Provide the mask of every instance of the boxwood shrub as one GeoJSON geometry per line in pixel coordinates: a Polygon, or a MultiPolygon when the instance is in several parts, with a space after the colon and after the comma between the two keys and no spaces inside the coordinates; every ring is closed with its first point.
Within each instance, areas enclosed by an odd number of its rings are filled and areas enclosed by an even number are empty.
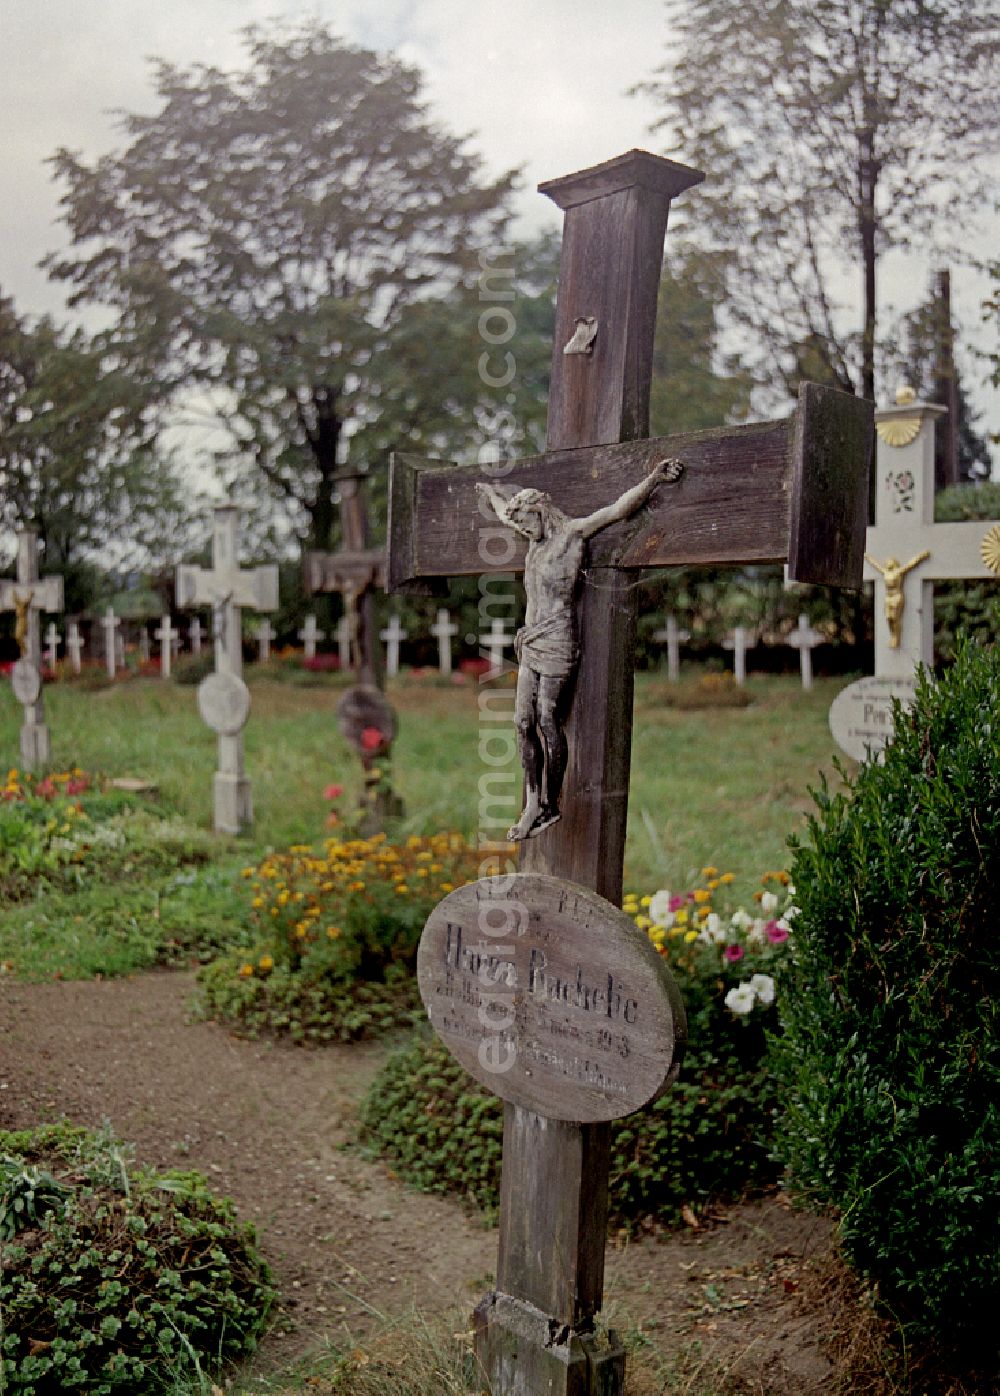
{"type": "Polygon", "coordinates": [[[923,675],[912,711],[901,717],[883,762],[864,764],[839,795],[821,787],[806,835],[794,842],[793,876],[800,908],[792,958],[792,982],[782,999],[783,1036],[777,1052],[783,1110],[777,1146],[799,1190],[837,1210],[846,1254],[916,1337],[996,1350],[1000,1271],[996,1206],[1000,1190],[1000,937],[997,932],[997,893],[1000,870],[1000,654],[964,643],[953,666],[936,685],[923,675]]]}

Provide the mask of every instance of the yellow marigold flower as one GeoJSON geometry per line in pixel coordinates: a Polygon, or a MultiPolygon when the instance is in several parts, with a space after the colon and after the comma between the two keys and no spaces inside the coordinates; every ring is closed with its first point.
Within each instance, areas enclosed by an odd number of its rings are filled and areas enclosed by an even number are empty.
{"type": "Polygon", "coordinates": [[[698,909],[697,915],[700,920],[706,920],[711,913],[711,908],[707,906],[703,906],[698,909]]]}
{"type": "Polygon", "coordinates": [[[241,876],[244,878],[249,878],[253,876],[255,872],[255,868],[251,867],[244,867],[241,872],[241,876]]]}
{"type": "Polygon", "coordinates": [[[707,884],[710,891],[716,891],[719,885],[719,878],[711,878],[707,884]]]}
{"type": "Polygon", "coordinates": [[[678,924],[683,925],[688,921],[688,912],[686,908],[680,908],[676,914],[676,919],[678,924]]]}
{"type": "Polygon", "coordinates": [[[701,904],[711,900],[711,893],[704,889],[696,889],[693,894],[695,902],[701,904]]]}
{"type": "Polygon", "coordinates": [[[281,907],[285,906],[290,899],[290,895],[286,888],[285,890],[280,891],[277,897],[277,905],[281,907]]]}
{"type": "Polygon", "coordinates": [[[717,876],[719,870],[715,867],[710,865],[702,868],[701,872],[704,877],[709,878],[717,876]]]}
{"type": "Polygon", "coordinates": [[[684,928],[683,924],[676,924],[669,929],[668,934],[670,938],[676,938],[684,933],[684,928]]]}
{"type": "Polygon", "coordinates": [[[352,892],[361,891],[365,890],[365,882],[362,880],[356,880],[349,884],[347,891],[352,892]]]}
{"type": "Polygon", "coordinates": [[[698,935],[697,931],[692,929],[686,932],[684,936],[685,942],[690,943],[696,940],[698,935]]]}
{"type": "Polygon", "coordinates": [[[253,975],[254,971],[254,966],[250,963],[244,963],[240,968],[239,973],[240,977],[249,977],[253,975]]]}
{"type": "Polygon", "coordinates": [[[403,883],[397,883],[395,888],[396,894],[406,894],[409,890],[407,884],[403,883]]]}
{"type": "Polygon", "coordinates": [[[725,884],[731,884],[734,880],[734,874],[730,872],[726,872],[721,875],[719,879],[720,883],[725,884]]]}
{"type": "Polygon", "coordinates": [[[266,972],[272,970],[274,963],[272,956],[268,954],[265,954],[258,959],[258,967],[266,972]]]}
{"type": "Polygon", "coordinates": [[[650,917],[643,915],[637,915],[634,919],[637,927],[641,929],[646,929],[653,924],[650,917]]]}
{"type": "Polygon", "coordinates": [[[440,889],[442,892],[449,893],[454,889],[454,885],[449,882],[441,882],[440,889]]]}
{"type": "Polygon", "coordinates": [[[432,863],[429,869],[431,873],[438,873],[443,870],[443,866],[439,863],[432,863]]]}
{"type": "Polygon", "coordinates": [[[253,899],[252,904],[253,909],[260,909],[264,904],[264,900],[262,897],[258,896],[253,899]]]}
{"type": "Polygon", "coordinates": [[[335,926],[331,926],[326,929],[326,934],[328,938],[333,939],[339,938],[342,933],[340,927],[335,926]]]}
{"type": "Polygon", "coordinates": [[[648,907],[652,901],[652,897],[649,895],[643,895],[640,900],[640,905],[644,908],[648,907]]]}

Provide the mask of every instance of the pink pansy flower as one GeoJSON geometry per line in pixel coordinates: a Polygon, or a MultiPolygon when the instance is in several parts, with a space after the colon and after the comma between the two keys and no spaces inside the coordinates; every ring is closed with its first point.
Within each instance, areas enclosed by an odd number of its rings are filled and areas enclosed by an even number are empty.
{"type": "Polygon", "coordinates": [[[743,947],[739,945],[733,944],[727,946],[724,951],[724,958],[731,963],[735,963],[739,961],[743,958],[745,953],[743,947]]]}
{"type": "Polygon", "coordinates": [[[686,896],[678,894],[671,897],[669,903],[669,911],[675,912],[684,906],[687,900],[686,896]]]}
{"type": "Polygon", "coordinates": [[[324,788],[323,795],[326,800],[334,800],[340,797],[343,793],[343,786],[339,784],[329,784],[324,788]]]}
{"type": "Polygon", "coordinates": [[[784,927],[780,925],[777,921],[771,920],[765,925],[765,933],[768,941],[772,944],[780,944],[788,940],[789,936],[789,931],[784,927]]]}

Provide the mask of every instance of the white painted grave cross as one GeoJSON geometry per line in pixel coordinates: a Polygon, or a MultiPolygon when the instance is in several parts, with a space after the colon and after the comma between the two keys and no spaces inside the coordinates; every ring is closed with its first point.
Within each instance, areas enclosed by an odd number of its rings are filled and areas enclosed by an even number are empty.
{"type": "Polygon", "coordinates": [[[431,634],[435,636],[438,642],[439,664],[439,671],[442,676],[449,676],[452,671],[452,637],[458,633],[459,627],[451,621],[449,613],[446,608],[440,608],[437,612],[436,622],[430,627],[431,634]]]}
{"type": "Polygon", "coordinates": [[[665,643],[667,647],[668,671],[668,681],[675,683],[679,681],[680,671],[680,644],[686,642],[690,637],[690,632],[679,628],[676,618],[673,614],[669,614],[664,628],[654,632],[652,638],[655,643],[661,644],[665,643]]]}
{"type": "Polygon", "coordinates": [[[30,529],[17,532],[17,558],[16,581],[0,580],[0,611],[13,611],[15,615],[15,637],[20,651],[11,676],[13,692],[24,710],[20,736],[21,763],[26,770],[36,770],[48,764],[51,758],[51,738],[44,717],[41,672],[40,612],[61,612],[64,604],[62,577],[52,575],[41,580],[39,574],[37,533],[30,529]]]}
{"type": "Polygon", "coordinates": [[[107,671],[111,679],[115,677],[116,670],[118,630],[121,622],[110,605],[106,611],[102,621],[107,671]]]}
{"type": "Polygon", "coordinates": [[[513,638],[507,631],[504,621],[497,617],[493,617],[489,630],[480,635],[480,647],[488,652],[490,668],[489,672],[490,676],[502,673],[504,664],[504,649],[513,644],[513,638]]]}
{"type": "Polygon", "coordinates": [[[407,632],[402,629],[399,615],[394,612],[390,619],[388,627],[380,631],[380,638],[386,643],[386,671],[387,677],[395,677],[399,673],[400,645],[407,637],[407,632]]]}
{"type": "Polygon", "coordinates": [[[160,642],[160,670],[162,679],[169,679],[171,675],[171,663],[173,652],[173,641],[177,637],[177,633],[172,626],[170,615],[166,614],[162,617],[160,625],[154,633],[154,638],[160,642]]]}
{"type": "Polygon", "coordinates": [[[798,649],[800,658],[800,667],[802,687],[807,691],[811,690],[813,685],[812,649],[823,642],[823,635],[809,625],[808,616],[804,613],[799,616],[797,626],[787,637],[788,645],[798,649]]]}
{"type": "Polygon", "coordinates": [[[912,679],[917,664],[934,665],[933,586],[935,580],[994,579],[1000,575],[1000,522],[934,522],[934,420],[946,409],[916,400],[911,389],[903,388],[897,395],[897,405],[876,411],[877,450],[875,524],[867,530],[864,578],[875,583],[875,678],[912,679]]]}
{"type": "Polygon", "coordinates": [[[723,648],[734,653],[734,675],[735,683],[739,686],[743,686],[746,681],[747,672],[746,667],[746,658],[747,650],[754,647],[756,643],[755,633],[745,626],[736,626],[733,631],[723,641],[723,648]]]}
{"type": "Polygon", "coordinates": [[[61,643],[61,638],[58,630],[54,622],[50,622],[47,628],[45,637],[48,667],[51,673],[55,674],[58,661],[58,650],[61,643]]]}
{"type": "Polygon", "coordinates": [[[71,620],[68,627],[67,648],[74,674],[79,674],[81,670],[81,653],[85,643],[79,631],[78,625],[75,620],[71,620]]]}
{"type": "Polygon", "coordinates": [[[204,680],[198,690],[199,709],[204,720],[218,735],[219,767],[214,778],[214,827],[219,832],[238,833],[252,823],[251,785],[245,774],[242,730],[250,713],[249,691],[242,679],[241,608],[273,612],[278,606],[278,568],[273,565],[241,570],[238,563],[239,541],[239,512],[235,505],[226,504],[215,507],[212,570],[190,565],[178,566],[176,574],[176,601],[179,609],[212,606],[216,638],[216,672],[204,680]]]}
{"type": "Polygon", "coordinates": [[[318,629],[315,615],[311,614],[306,619],[303,628],[298,631],[298,638],[303,641],[305,658],[310,661],[316,657],[317,642],[325,638],[325,633],[318,629]]]}
{"type": "Polygon", "coordinates": [[[271,624],[267,617],[263,617],[257,627],[258,653],[258,662],[267,663],[270,658],[270,645],[274,636],[271,624]]]}
{"type": "MultiPolygon", "coordinates": [[[[504,486],[547,493],[564,518],[589,519],[641,487],[648,504],[591,536],[578,605],[575,695],[566,731],[568,754],[559,819],[521,846],[521,872],[507,879],[502,856],[490,860],[497,871],[432,912],[421,945],[420,984],[433,1024],[452,1048],[505,1100],[498,1284],[476,1313],[476,1353],[495,1396],[618,1396],[624,1383],[624,1352],[593,1331],[603,1287],[611,1119],[628,1113],[672,1081],[681,1019],[650,946],[610,903],[620,902],[630,760],[636,599],[629,568],[790,560],[792,576],[815,583],[858,585],[871,433],[871,404],[815,385],[804,385],[792,420],[646,441],[652,349],[663,239],[670,200],[702,177],[683,166],[635,150],[617,160],[541,187],[565,212],[545,457],[504,465],[504,486]],[[650,496],[643,483],[667,459],[684,463],[682,478],[650,496]]],[[[421,579],[523,569],[526,544],[497,526],[495,510],[479,506],[486,468],[449,466],[397,456],[391,476],[389,578],[392,589],[420,590],[421,579]]],[[[538,511],[529,563],[547,538],[545,516],[538,511]]],[[[506,844],[481,840],[481,846],[502,855],[506,844]]]]}

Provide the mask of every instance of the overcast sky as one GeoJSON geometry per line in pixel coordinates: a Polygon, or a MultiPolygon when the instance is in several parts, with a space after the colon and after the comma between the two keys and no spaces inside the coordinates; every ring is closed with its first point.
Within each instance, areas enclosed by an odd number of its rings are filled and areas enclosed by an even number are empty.
{"type": "MultiPolygon", "coordinates": [[[[63,288],[50,285],[35,263],[65,241],[58,220],[57,192],[44,161],[59,145],[96,157],[118,144],[112,109],[155,110],[147,59],[155,55],[183,66],[200,61],[228,68],[242,62],[241,26],[277,15],[319,17],[349,39],[377,49],[392,49],[424,70],[428,97],[437,116],[456,133],[469,134],[493,171],[523,165],[526,181],[520,199],[523,232],[558,223],[555,207],[535,192],[536,183],[599,162],[635,146],[658,148],[648,128],[656,112],[648,99],[627,96],[630,85],[650,76],[661,61],[666,33],[662,0],[503,0],[202,0],[0,0],[0,49],[4,78],[0,114],[0,286],[22,314],[64,313],[63,288]]],[[[924,295],[929,269],[920,262],[897,262],[886,267],[889,292],[904,310],[924,295]]],[[[959,271],[954,278],[959,311],[970,327],[976,321],[984,284],[959,271]]],[[[969,384],[995,431],[1000,429],[1000,396],[969,384]]]]}

